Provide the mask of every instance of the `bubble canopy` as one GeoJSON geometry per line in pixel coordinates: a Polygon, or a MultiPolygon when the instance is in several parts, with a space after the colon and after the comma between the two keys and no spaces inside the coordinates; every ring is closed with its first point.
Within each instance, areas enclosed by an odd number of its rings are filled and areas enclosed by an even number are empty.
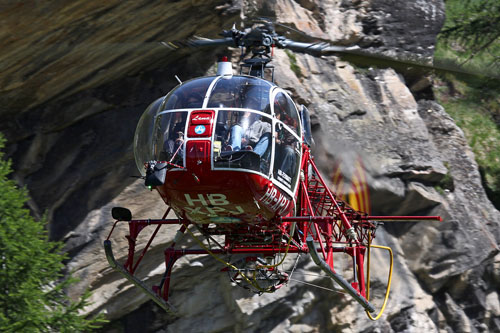
{"type": "MultiPolygon", "coordinates": [[[[180,135],[185,133],[186,118],[189,110],[205,108],[236,108],[251,109],[270,113],[269,103],[271,90],[274,84],[258,78],[242,76],[231,76],[225,77],[213,76],[193,79],[182,83],[176,87],[164,97],[153,102],[142,115],[137,126],[134,141],[134,153],[137,166],[142,175],[145,175],[144,163],[153,160],[159,160],[165,142],[176,147],[180,135]],[[168,110],[177,110],[180,112],[167,113],[168,110]]],[[[181,150],[176,154],[182,158],[181,150]]]]}
{"type": "MultiPolygon", "coordinates": [[[[165,161],[170,163],[169,167],[185,167],[185,142],[191,140],[188,131],[190,115],[193,111],[206,110],[214,110],[214,128],[210,137],[213,142],[213,168],[234,168],[238,166],[225,161],[225,149],[232,143],[231,150],[244,150],[243,144],[231,142],[238,128],[242,134],[249,131],[250,125],[255,124],[252,128],[262,139],[260,143],[249,135],[246,144],[251,145],[255,153],[255,163],[243,164],[239,167],[269,176],[273,171],[276,179],[278,173],[283,174],[289,189],[293,188],[295,170],[289,173],[291,177],[286,178],[285,171],[270,169],[272,159],[276,169],[280,167],[273,151],[279,152],[280,146],[285,153],[284,142],[289,142],[288,151],[299,150],[300,135],[301,131],[297,109],[286,93],[271,82],[255,77],[254,76],[215,76],[198,78],[184,82],[176,87],[164,97],[153,102],[142,115],[137,126],[134,141],[134,151],[137,168],[144,177],[145,171],[144,164],[150,161],[165,161]],[[272,133],[276,133],[276,142],[271,144],[272,133]],[[285,141],[286,133],[290,138],[285,141]],[[250,124],[245,124],[245,118],[250,124]],[[267,143],[263,142],[267,137],[267,143]]],[[[280,158],[284,158],[284,152],[280,158]]]]}

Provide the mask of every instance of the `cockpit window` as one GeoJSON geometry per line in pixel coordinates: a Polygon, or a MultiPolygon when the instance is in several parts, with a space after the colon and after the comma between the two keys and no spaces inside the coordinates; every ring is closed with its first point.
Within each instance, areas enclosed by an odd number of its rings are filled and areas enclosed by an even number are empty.
{"type": "Polygon", "coordinates": [[[281,92],[280,92],[275,96],[274,103],[274,111],[277,118],[295,131],[297,135],[301,136],[299,123],[299,119],[298,112],[294,104],[288,96],[281,92]]]}
{"type": "Polygon", "coordinates": [[[145,177],[145,170],[144,163],[145,163],[153,159],[153,148],[151,144],[155,130],[155,118],[160,109],[163,99],[162,97],[150,104],[139,120],[134,137],[134,152],[136,165],[140,173],[145,177]]]}
{"type": "Polygon", "coordinates": [[[271,118],[260,114],[244,111],[223,111],[219,111],[215,133],[213,149],[214,155],[214,166],[217,168],[236,168],[247,169],[263,173],[268,175],[271,157],[272,139],[272,131],[271,118]]]}
{"type": "Polygon", "coordinates": [[[265,112],[270,114],[269,97],[272,85],[268,82],[260,79],[249,77],[234,76],[229,78],[223,77],[218,80],[213,89],[207,106],[209,108],[245,108],[265,112]]]}
{"type": "Polygon", "coordinates": [[[155,134],[153,138],[153,145],[154,159],[160,161],[164,161],[172,163],[179,166],[183,166],[184,144],[184,136],[188,112],[178,112],[168,112],[157,115],[155,123],[155,134]]]}
{"type": "Polygon", "coordinates": [[[293,134],[280,123],[278,122],[275,126],[275,145],[274,174],[274,178],[279,182],[286,186],[288,189],[293,190],[295,186],[298,177],[300,164],[300,142],[293,134]]]}
{"type": "Polygon", "coordinates": [[[164,107],[163,105],[162,109],[165,110],[179,109],[190,108],[201,108],[208,88],[210,84],[214,79],[214,77],[208,77],[204,78],[200,78],[187,81],[178,86],[166,96],[164,107]]]}
{"type": "Polygon", "coordinates": [[[159,112],[160,106],[163,98],[156,101],[149,106],[139,121],[135,134],[134,143],[134,153],[137,167],[141,174],[145,177],[145,171],[144,164],[152,160],[170,162],[169,167],[184,166],[184,137],[187,120],[188,111],[181,111],[159,112]]]}

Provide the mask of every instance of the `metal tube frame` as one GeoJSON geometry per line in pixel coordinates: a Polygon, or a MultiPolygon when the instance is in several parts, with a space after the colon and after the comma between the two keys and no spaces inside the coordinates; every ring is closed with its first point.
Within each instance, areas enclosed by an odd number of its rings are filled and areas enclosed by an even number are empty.
{"type": "Polygon", "coordinates": [[[135,273],[162,225],[180,225],[178,235],[184,234],[188,226],[195,223],[186,219],[166,219],[170,207],[161,219],[116,221],[105,243],[106,255],[111,266],[140,288],[151,298],[164,309],[171,311],[168,301],[172,270],[175,263],[179,258],[185,255],[214,254],[246,254],[272,256],[283,252],[283,236],[292,237],[292,241],[288,242],[288,253],[310,253],[315,263],[344,289],[369,312],[374,312],[373,308],[366,298],[366,288],[364,268],[365,253],[370,237],[374,239],[377,226],[376,221],[402,221],[431,220],[440,221],[441,217],[431,216],[370,216],[352,208],[333,194],[321,176],[310,153],[309,147],[303,143],[300,184],[297,196],[297,216],[282,217],[266,223],[266,233],[262,233],[270,236],[268,243],[259,243],[256,231],[261,231],[260,226],[243,224],[223,225],[211,230],[208,225],[202,225],[198,230],[208,235],[225,235],[225,242],[216,249],[175,249],[175,240],[164,252],[166,269],[160,284],[148,289],[143,282],[136,278],[135,273]],[[128,222],[130,232],[127,236],[129,247],[126,262],[122,267],[113,257],[110,238],[118,222],[128,222]],[[352,257],[354,277],[354,282],[350,283],[334,270],[334,253],[344,253],[352,257]],[[134,265],[137,238],[142,230],[153,225],[157,226],[134,265]],[[249,246],[243,240],[249,237],[255,241],[249,246]],[[295,233],[291,236],[292,224],[296,224],[295,233]]]}

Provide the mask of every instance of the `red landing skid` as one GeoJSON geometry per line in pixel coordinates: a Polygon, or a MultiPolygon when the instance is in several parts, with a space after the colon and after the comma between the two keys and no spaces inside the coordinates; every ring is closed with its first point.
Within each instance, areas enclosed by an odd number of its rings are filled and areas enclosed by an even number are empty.
{"type": "MultiPolygon", "coordinates": [[[[370,318],[374,320],[379,318],[386,303],[390,286],[392,267],[392,251],[391,255],[391,268],[383,308],[375,319],[369,314],[376,311],[369,301],[369,264],[367,271],[367,278],[365,282],[365,255],[370,253],[371,246],[391,250],[385,247],[371,245],[378,225],[376,221],[398,220],[403,221],[415,221],[424,220],[441,221],[440,216],[371,216],[355,210],[346,203],[338,199],[330,190],[321,176],[308,149],[304,144],[301,168],[301,178],[297,196],[297,216],[283,217],[255,225],[239,224],[199,225],[185,219],[166,219],[169,208],[162,219],[134,220],[130,217],[118,219],[104,243],[107,258],[110,265],[141,290],[167,312],[176,314],[168,300],[172,268],[177,259],[185,255],[209,254],[232,269],[237,268],[220,259],[220,255],[241,254],[269,257],[291,253],[310,253],[313,260],[324,272],[336,282],[366,310],[370,318]],[[137,269],[162,225],[176,225],[180,226],[173,241],[165,251],[165,273],[159,284],[149,289],[136,275],[137,269]],[[129,233],[127,237],[129,245],[127,259],[124,265],[119,264],[113,255],[110,237],[118,222],[127,222],[129,226],[129,233]],[[196,238],[200,249],[188,249],[174,248],[186,230],[194,237],[193,233],[187,228],[193,224],[205,238],[211,240],[217,247],[211,250],[196,238]],[[353,281],[350,283],[334,269],[334,253],[343,253],[352,257],[353,281]],[[156,228],[138,258],[135,260],[135,248],[138,235],[144,228],[156,225],[156,228]],[[223,244],[218,243],[213,237],[223,235],[225,240],[223,244]]],[[[263,292],[273,292],[287,282],[285,278],[269,288],[261,288],[263,292]]],[[[258,265],[258,268],[271,272],[277,269],[277,265],[258,265]]],[[[245,277],[248,282],[257,283],[254,273],[254,281],[245,277]]]]}

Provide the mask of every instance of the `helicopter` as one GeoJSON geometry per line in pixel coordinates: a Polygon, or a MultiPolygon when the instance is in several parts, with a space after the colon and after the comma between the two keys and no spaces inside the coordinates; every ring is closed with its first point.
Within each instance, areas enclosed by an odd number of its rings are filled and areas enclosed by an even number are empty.
{"type": "Polygon", "coordinates": [[[290,272],[281,268],[288,254],[309,254],[316,265],[364,308],[369,318],[373,320],[380,318],[387,303],[392,276],[393,256],[391,248],[372,244],[378,226],[384,221],[442,221],[440,216],[372,216],[332,191],[316,164],[310,150],[314,145],[309,110],[303,105],[297,105],[286,91],[274,83],[274,68],[270,64],[274,47],[318,56],[341,53],[356,54],[360,52],[354,47],[335,46],[324,42],[312,43],[297,42],[278,35],[268,21],[258,27],[241,31],[235,28],[223,31],[220,39],[194,38],[187,41],[162,43],[173,50],[183,47],[224,46],[241,48],[240,74],[234,74],[231,62],[225,56],[218,64],[216,75],[196,78],[181,83],[166,95],[153,102],[144,112],[138,123],[134,138],[135,162],[146,186],[157,191],[167,206],[166,212],[161,219],[136,220],[127,208],[115,207],[111,211],[115,222],[104,244],[106,256],[110,265],[167,312],[175,314],[175,310],[169,302],[169,292],[174,263],[183,256],[207,254],[222,264],[232,283],[259,294],[275,292],[290,281],[290,272]],[[163,225],[179,228],[173,240],[164,251],[165,271],[159,284],[149,287],[137,277],[138,266],[163,225]],[[383,304],[378,313],[370,300],[370,252],[373,247],[389,253],[390,267],[383,304]],[[112,249],[111,236],[117,225],[123,222],[129,226],[127,259],[123,265],[116,260],[112,249]],[[347,278],[335,270],[334,256],[347,255],[352,266],[352,278],[347,278]],[[144,249],[136,254],[137,239],[143,229],[155,227],[144,249]],[[200,248],[183,248],[177,245],[185,234],[190,234],[200,248]],[[174,212],[177,218],[167,219],[169,212],[174,212]],[[191,229],[195,229],[202,237],[197,237],[191,229]],[[226,259],[229,255],[237,258],[233,261],[226,259]]]}

